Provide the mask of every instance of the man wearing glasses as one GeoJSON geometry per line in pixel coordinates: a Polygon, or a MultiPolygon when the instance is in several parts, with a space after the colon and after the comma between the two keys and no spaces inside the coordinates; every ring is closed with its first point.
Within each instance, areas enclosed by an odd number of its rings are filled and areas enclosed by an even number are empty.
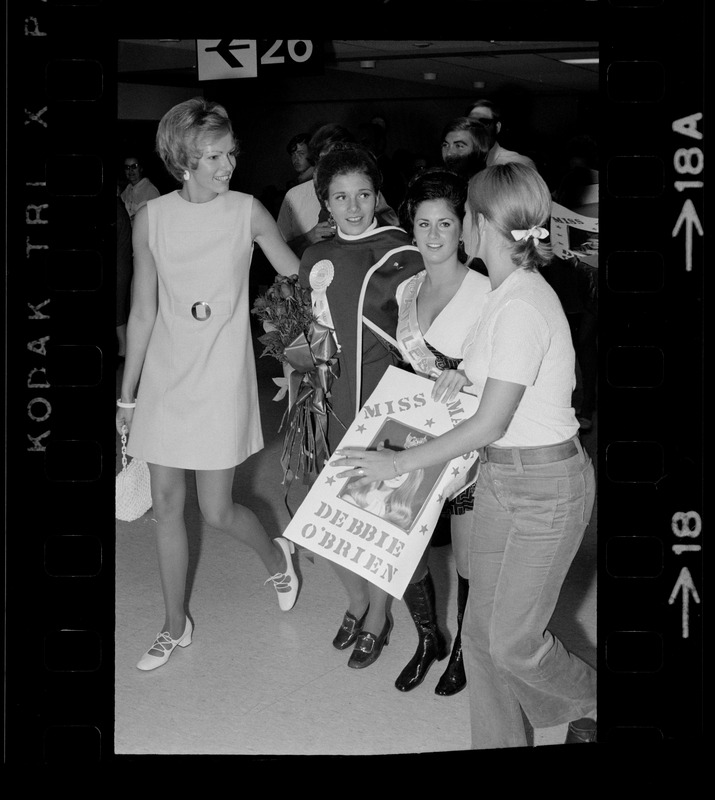
{"type": "Polygon", "coordinates": [[[159,197],[160,193],[151,181],[143,175],[144,171],[139,159],[134,156],[129,156],[124,159],[124,170],[128,183],[121,196],[132,222],[137,210],[151,199],[159,197]]]}
{"type": "Polygon", "coordinates": [[[487,166],[512,162],[518,162],[536,168],[532,159],[516,152],[505,149],[497,142],[497,137],[501,129],[500,112],[498,107],[489,100],[478,100],[472,106],[468,113],[468,118],[479,122],[486,127],[491,135],[492,144],[487,157],[487,166]]]}

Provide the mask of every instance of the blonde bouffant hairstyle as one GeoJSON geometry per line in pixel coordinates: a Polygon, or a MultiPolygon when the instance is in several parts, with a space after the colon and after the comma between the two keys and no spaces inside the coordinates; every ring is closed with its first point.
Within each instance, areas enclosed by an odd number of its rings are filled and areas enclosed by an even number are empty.
{"type": "Polygon", "coordinates": [[[495,226],[510,246],[512,262],[518,267],[535,271],[552,260],[552,246],[544,241],[532,237],[516,241],[510,231],[528,229],[539,226],[547,228],[551,212],[551,195],[545,182],[534,168],[521,163],[511,162],[485,168],[469,181],[468,204],[475,226],[479,212],[495,226]]]}
{"type": "MultiPolygon", "coordinates": [[[[220,104],[197,97],[173,106],[160,120],[156,137],[156,150],[171,175],[181,183],[185,169],[196,169],[202,154],[202,142],[218,139],[227,134],[234,135],[232,125],[225,108],[220,104]]],[[[237,142],[232,155],[237,156],[239,151],[237,142]]]]}

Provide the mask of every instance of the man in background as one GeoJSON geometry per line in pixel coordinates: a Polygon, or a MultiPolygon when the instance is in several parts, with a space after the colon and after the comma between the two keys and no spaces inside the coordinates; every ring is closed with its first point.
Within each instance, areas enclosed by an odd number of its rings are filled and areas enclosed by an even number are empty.
{"type": "Polygon", "coordinates": [[[500,108],[489,100],[481,99],[474,103],[468,113],[470,119],[477,121],[486,127],[491,137],[491,144],[487,159],[487,166],[512,162],[522,163],[535,168],[535,164],[532,159],[517,152],[505,149],[498,143],[497,138],[502,128],[500,108]]]}
{"type": "Polygon", "coordinates": [[[124,158],[124,172],[128,182],[126,187],[120,195],[129,216],[132,221],[138,210],[150,200],[160,196],[160,192],[156,187],[144,174],[143,165],[138,157],[131,155],[124,158]]]}

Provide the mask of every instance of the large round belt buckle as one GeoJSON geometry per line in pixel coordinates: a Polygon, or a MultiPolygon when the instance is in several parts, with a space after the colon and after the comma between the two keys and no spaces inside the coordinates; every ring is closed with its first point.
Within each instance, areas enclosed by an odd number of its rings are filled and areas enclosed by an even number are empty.
{"type": "Polygon", "coordinates": [[[201,301],[193,303],[191,310],[192,316],[198,321],[206,321],[211,315],[211,309],[208,303],[201,301]]]}

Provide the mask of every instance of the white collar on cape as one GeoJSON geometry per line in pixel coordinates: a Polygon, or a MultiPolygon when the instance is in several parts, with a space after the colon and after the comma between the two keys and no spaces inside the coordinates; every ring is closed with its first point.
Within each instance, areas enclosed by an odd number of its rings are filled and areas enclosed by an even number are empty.
{"type": "Polygon", "coordinates": [[[377,227],[377,219],[375,218],[367,229],[363,233],[355,235],[346,234],[337,227],[337,234],[338,238],[347,241],[358,241],[373,235],[377,233],[389,230],[398,230],[404,232],[404,230],[397,226],[387,226],[377,227]]]}

